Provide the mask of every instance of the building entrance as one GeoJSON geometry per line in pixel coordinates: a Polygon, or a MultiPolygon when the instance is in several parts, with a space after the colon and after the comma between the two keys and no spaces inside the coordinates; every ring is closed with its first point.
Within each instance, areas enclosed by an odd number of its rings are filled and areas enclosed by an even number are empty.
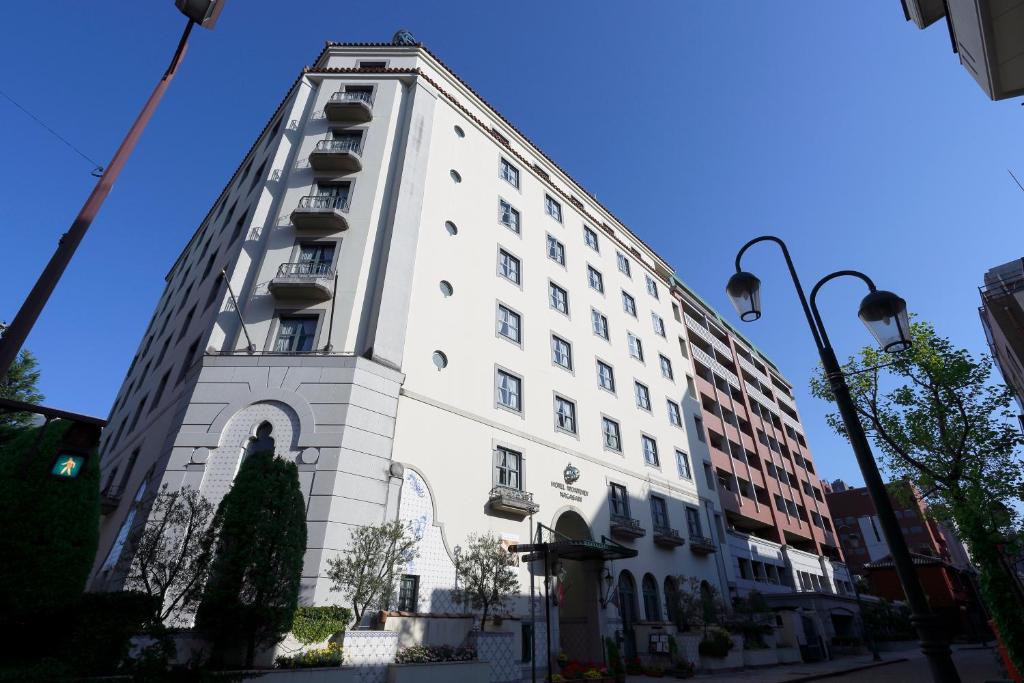
{"type": "MultiPolygon", "coordinates": [[[[603,661],[603,654],[598,607],[600,598],[598,579],[602,563],[599,559],[574,560],[562,558],[553,565],[555,584],[555,596],[558,601],[559,649],[571,659],[581,661],[603,661]]],[[[571,540],[592,541],[588,525],[579,514],[568,510],[559,517],[554,527],[557,534],[571,540]]]]}

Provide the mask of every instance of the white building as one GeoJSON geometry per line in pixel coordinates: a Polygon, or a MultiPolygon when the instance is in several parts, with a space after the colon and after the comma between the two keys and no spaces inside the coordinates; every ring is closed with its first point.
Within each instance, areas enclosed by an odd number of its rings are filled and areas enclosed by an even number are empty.
{"type": "MultiPolygon", "coordinates": [[[[690,427],[700,406],[683,398],[694,368],[677,341],[684,333],[672,309],[672,268],[425,48],[411,44],[329,44],[296,81],[167,276],[166,288],[113,408],[102,445],[106,510],[93,586],[118,586],[152,493],[160,487],[195,486],[215,503],[224,495],[253,439],[273,439],[277,454],[297,462],[308,509],[309,536],[302,599],[319,605],[341,601],[324,576],[327,562],[345,548],[352,528],[400,516],[421,534],[420,554],[404,583],[399,608],[425,613],[452,612],[453,552],[473,532],[493,532],[511,544],[529,542],[540,523],[571,539],[599,541],[597,554],[637,556],[611,560],[564,561],[554,646],[584,659],[600,659],[602,636],[635,637],[637,621],[667,622],[666,597],[677,575],[693,576],[728,595],[719,503],[690,459],[698,438],[690,427]]],[[[526,598],[510,606],[526,632],[544,637],[543,608],[534,625],[526,598]]],[[[525,563],[519,572],[524,596],[531,584],[525,563]]]]}

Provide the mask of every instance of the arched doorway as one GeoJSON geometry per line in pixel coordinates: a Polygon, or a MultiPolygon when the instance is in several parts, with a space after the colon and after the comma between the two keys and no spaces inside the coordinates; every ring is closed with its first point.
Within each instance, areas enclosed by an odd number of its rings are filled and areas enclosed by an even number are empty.
{"type": "MultiPolygon", "coordinates": [[[[553,568],[556,580],[556,596],[558,600],[559,640],[560,651],[565,653],[570,659],[582,661],[602,661],[603,656],[598,609],[600,562],[595,560],[576,560],[562,559],[553,568]]],[[[575,511],[566,511],[560,515],[554,526],[556,533],[572,540],[592,540],[589,528],[584,519],[575,511]]]]}
{"type": "Polygon", "coordinates": [[[631,573],[627,570],[623,570],[620,574],[618,584],[619,614],[622,622],[623,638],[623,652],[626,658],[631,659],[637,656],[634,628],[636,623],[639,619],[638,610],[636,585],[631,573]]]}

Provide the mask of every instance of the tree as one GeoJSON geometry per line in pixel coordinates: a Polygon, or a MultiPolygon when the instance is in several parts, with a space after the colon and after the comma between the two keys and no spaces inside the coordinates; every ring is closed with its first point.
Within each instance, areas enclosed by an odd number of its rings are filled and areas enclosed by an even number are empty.
{"type": "Polygon", "coordinates": [[[269,450],[246,455],[231,489],[222,500],[212,522],[213,532],[205,544],[205,553],[212,558],[208,579],[196,616],[196,628],[212,639],[215,662],[221,663],[228,648],[244,643],[246,666],[252,666],[256,649],[278,643],[290,629],[297,606],[307,535],[304,501],[295,464],[276,457],[269,450]]]}
{"type": "MultiPolygon", "coordinates": [[[[0,398],[36,404],[40,403],[44,397],[36,388],[40,375],[36,358],[29,350],[23,348],[9,369],[6,375],[0,378],[0,398]]],[[[32,421],[32,414],[23,412],[2,412],[0,416],[0,444],[4,443],[29,426],[32,421]]]]}
{"type": "Polygon", "coordinates": [[[455,567],[458,586],[456,597],[460,601],[482,611],[481,622],[481,631],[485,630],[489,612],[503,609],[505,601],[520,587],[515,569],[518,559],[503,546],[500,539],[489,533],[484,535],[470,534],[467,539],[467,548],[456,554],[455,567]]]}
{"type": "Polygon", "coordinates": [[[204,550],[216,542],[211,525],[215,509],[212,503],[198,491],[188,486],[170,493],[165,484],[153,503],[147,525],[136,544],[133,558],[126,579],[126,588],[143,592],[155,598],[153,602],[156,612],[152,616],[155,621],[166,622],[170,617],[176,623],[189,623],[202,593],[209,567],[210,555],[204,550]]]}
{"type": "Polygon", "coordinates": [[[418,554],[416,547],[418,540],[406,523],[396,520],[380,524],[360,527],[353,532],[348,548],[343,555],[329,560],[328,578],[332,580],[332,590],[346,594],[352,607],[355,625],[359,625],[367,608],[385,609],[391,602],[396,592],[397,576],[401,574],[405,565],[412,561],[418,554]]]}
{"type": "MultiPolygon", "coordinates": [[[[883,466],[891,476],[916,486],[928,503],[931,513],[941,520],[953,523],[969,547],[980,574],[980,591],[1017,668],[1024,666],[1024,621],[1018,619],[1022,608],[1017,582],[999,552],[999,545],[1016,531],[1019,521],[1015,506],[1024,491],[1024,476],[1018,451],[1024,440],[1013,420],[1011,388],[990,381],[992,362],[986,355],[976,359],[964,349],[957,349],[925,322],[915,322],[910,326],[914,345],[906,352],[890,355],[871,347],[863,349],[844,366],[857,411],[868,435],[879,449],[883,466]]],[[[834,400],[827,379],[821,371],[811,381],[812,394],[825,400],[834,400]]],[[[846,434],[838,414],[830,414],[827,421],[837,433],[846,434]]]]}

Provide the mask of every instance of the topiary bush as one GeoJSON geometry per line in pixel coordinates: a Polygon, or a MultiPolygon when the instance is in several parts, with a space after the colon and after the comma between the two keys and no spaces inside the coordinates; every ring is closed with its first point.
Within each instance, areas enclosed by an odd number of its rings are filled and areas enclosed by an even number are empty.
{"type": "Polygon", "coordinates": [[[307,645],[321,642],[345,630],[347,626],[352,620],[352,610],[346,607],[331,605],[332,606],[300,607],[296,609],[291,628],[292,635],[301,643],[307,645]]]}
{"type": "Polygon", "coordinates": [[[699,642],[698,650],[700,655],[709,657],[722,658],[726,657],[734,645],[729,631],[719,626],[713,625],[706,628],[704,638],[699,642]]]}

